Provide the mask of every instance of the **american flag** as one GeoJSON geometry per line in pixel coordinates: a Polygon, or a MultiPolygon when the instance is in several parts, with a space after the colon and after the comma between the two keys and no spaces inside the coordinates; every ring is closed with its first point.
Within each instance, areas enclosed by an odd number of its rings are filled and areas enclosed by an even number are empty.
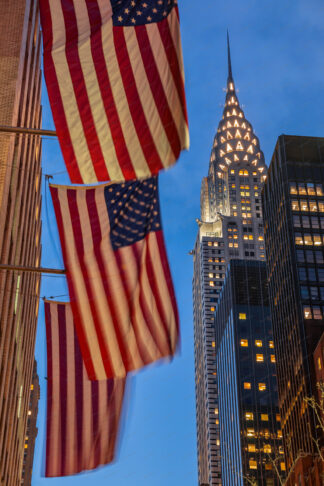
{"type": "Polygon", "coordinates": [[[176,302],[161,227],[157,181],[157,176],[145,180],[86,187],[51,186],[51,190],[67,275],[71,304],[82,353],[90,379],[95,380],[125,376],[127,372],[138,369],[161,358],[173,355],[176,349],[178,340],[178,318],[176,302]]]}
{"type": "Polygon", "coordinates": [[[73,183],[91,183],[110,180],[119,181],[148,177],[173,164],[179,156],[181,150],[189,148],[189,139],[184,86],[184,79],[178,8],[176,0],[40,0],[41,15],[44,43],[44,72],[55,125],[68,172],[73,183]]]}
{"type": "Polygon", "coordinates": [[[98,467],[113,460],[123,400],[125,384],[125,379],[111,379],[98,382],[89,380],[82,358],[76,334],[74,329],[72,312],[69,304],[50,301],[45,301],[45,313],[47,344],[47,428],[45,477],[67,476],[98,467]]]}

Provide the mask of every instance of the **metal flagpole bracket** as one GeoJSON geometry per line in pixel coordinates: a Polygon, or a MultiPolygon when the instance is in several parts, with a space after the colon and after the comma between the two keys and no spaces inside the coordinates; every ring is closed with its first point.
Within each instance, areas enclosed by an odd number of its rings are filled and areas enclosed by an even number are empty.
{"type": "Polygon", "coordinates": [[[6,126],[0,125],[0,132],[7,133],[23,134],[30,135],[48,136],[57,137],[57,135],[56,131],[52,130],[48,130],[36,128],[18,127],[6,126]]]}
{"type": "Polygon", "coordinates": [[[0,270],[16,271],[25,272],[47,274],[57,274],[62,275],[66,274],[66,270],[64,269],[55,269],[39,267],[10,265],[11,264],[0,264],[0,270]]]}

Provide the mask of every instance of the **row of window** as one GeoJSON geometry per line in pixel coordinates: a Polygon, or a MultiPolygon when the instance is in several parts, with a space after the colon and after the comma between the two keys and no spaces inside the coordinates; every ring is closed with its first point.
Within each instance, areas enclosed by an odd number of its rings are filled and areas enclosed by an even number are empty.
{"type": "Polygon", "coordinates": [[[298,251],[297,249],[297,260],[300,264],[305,262],[310,263],[320,263],[318,264],[324,263],[324,259],[323,252],[320,250],[303,250],[299,249],[298,251]]]}
{"type": "Polygon", "coordinates": [[[318,196],[322,196],[324,195],[323,191],[323,187],[322,184],[306,183],[298,183],[292,182],[289,184],[290,188],[290,194],[308,195],[311,196],[317,195],[318,196]]]}
{"type": "Polygon", "coordinates": [[[312,281],[324,282],[324,268],[316,267],[317,268],[309,267],[299,267],[298,270],[299,278],[302,282],[303,281],[307,280],[312,281]]]}
{"type": "Polygon", "coordinates": [[[304,234],[295,232],[295,243],[296,245],[305,246],[320,246],[324,245],[324,235],[316,234],[304,233],[304,234]]]}
{"type": "Polygon", "coordinates": [[[282,438],[282,432],[281,430],[277,430],[277,434],[270,434],[270,431],[267,429],[263,429],[255,431],[256,430],[252,427],[247,427],[246,432],[246,436],[250,438],[253,437],[263,437],[267,439],[276,437],[278,438],[282,438]]]}
{"type": "Polygon", "coordinates": [[[308,320],[310,319],[321,320],[323,319],[324,311],[324,306],[303,306],[303,308],[304,318],[308,320]]]}
{"type": "MultiPolygon", "coordinates": [[[[254,420],[254,413],[252,412],[245,412],[245,418],[247,421],[252,420],[254,420]]],[[[269,421],[269,415],[265,413],[261,413],[260,415],[261,421],[269,421]]],[[[280,422],[280,414],[276,414],[276,421],[279,422],[280,422]]]]}
{"type": "Polygon", "coordinates": [[[292,200],[291,203],[291,207],[293,211],[312,212],[324,212],[324,201],[309,200],[300,199],[302,200],[292,200]]]}
{"type": "MultiPolygon", "coordinates": [[[[248,339],[241,339],[240,341],[240,345],[243,347],[247,347],[249,346],[249,342],[248,339]]],[[[256,347],[263,347],[263,341],[259,339],[255,339],[254,343],[256,347]]],[[[274,348],[274,343],[272,340],[268,342],[269,348],[274,348]]]]}
{"type": "MultiPolygon", "coordinates": [[[[249,460],[249,468],[255,470],[256,470],[258,466],[258,462],[254,460],[250,459],[252,460],[249,460]]],[[[269,464],[265,464],[265,469],[268,470],[272,470],[273,468],[273,467],[272,463],[267,463],[269,464]]],[[[285,471],[286,470],[284,461],[283,463],[282,461],[280,464],[280,467],[281,471],[285,471]]]]}
{"type": "Polygon", "coordinates": [[[307,299],[314,300],[324,300],[324,287],[310,286],[311,287],[305,286],[301,286],[300,288],[301,294],[301,298],[304,300],[309,300],[307,299]]]}
{"type": "MultiPolygon", "coordinates": [[[[256,362],[264,362],[264,355],[259,353],[260,354],[256,354],[256,362]]],[[[270,356],[271,363],[275,363],[276,362],[274,353],[273,355],[272,353],[270,356]]],[[[248,344],[246,344],[243,342],[248,340],[241,340],[241,346],[244,347],[248,346],[248,344]]]]}
{"type": "MultiPolygon", "coordinates": [[[[262,383],[258,383],[258,389],[259,391],[263,391],[267,390],[267,386],[266,383],[260,382],[262,383]]],[[[243,388],[246,390],[250,390],[252,389],[252,385],[251,382],[244,382],[243,384],[243,388]]]]}
{"type": "Polygon", "coordinates": [[[301,228],[299,227],[308,228],[312,228],[317,229],[321,228],[324,229],[324,217],[322,216],[306,216],[294,215],[293,218],[293,223],[294,227],[301,228]]]}

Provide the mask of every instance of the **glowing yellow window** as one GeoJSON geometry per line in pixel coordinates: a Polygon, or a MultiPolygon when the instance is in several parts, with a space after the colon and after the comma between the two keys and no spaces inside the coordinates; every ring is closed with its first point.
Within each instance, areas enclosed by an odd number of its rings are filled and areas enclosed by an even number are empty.
{"type": "Polygon", "coordinates": [[[211,307],[210,310],[210,311],[214,312],[215,311],[215,307],[211,307]]]}
{"type": "Polygon", "coordinates": [[[258,386],[259,391],[265,391],[266,389],[266,384],[264,383],[259,383],[258,386]]]}
{"type": "Polygon", "coordinates": [[[286,463],[282,462],[281,461],[280,466],[281,471],[285,471],[286,469],[285,464],[286,463]]]}
{"type": "Polygon", "coordinates": [[[33,390],[34,389],[34,385],[32,384],[31,383],[30,390],[33,390]]]}
{"type": "Polygon", "coordinates": [[[258,347],[262,347],[263,345],[262,340],[255,340],[255,345],[258,347]]]}
{"type": "Polygon", "coordinates": [[[240,342],[241,347],[248,347],[248,339],[241,339],[240,342]]]}
{"type": "Polygon", "coordinates": [[[235,170],[231,170],[230,172],[231,174],[235,174],[235,170]]]}
{"type": "Polygon", "coordinates": [[[208,246],[212,246],[212,242],[208,242],[208,246]]]}
{"type": "Polygon", "coordinates": [[[253,412],[245,412],[245,419],[248,420],[252,420],[254,419],[254,415],[253,412]]]}
{"type": "Polygon", "coordinates": [[[209,282],[209,286],[214,287],[214,283],[215,282],[211,281],[209,282]]]}
{"type": "Polygon", "coordinates": [[[264,237],[263,236],[259,236],[258,239],[259,241],[263,241],[264,239],[264,237]]]}
{"type": "Polygon", "coordinates": [[[272,363],[275,363],[276,362],[275,355],[272,354],[270,358],[272,363]]]}
{"type": "Polygon", "coordinates": [[[239,319],[242,320],[246,320],[246,313],[239,313],[239,319]]]}
{"type": "Polygon", "coordinates": [[[256,452],[256,449],[255,444],[248,444],[248,452],[256,452]]]}
{"type": "Polygon", "coordinates": [[[317,362],[318,366],[318,370],[321,370],[322,368],[321,359],[322,358],[318,357],[317,362]]]}
{"type": "Polygon", "coordinates": [[[212,278],[213,278],[213,273],[209,273],[209,277],[212,278]]]}
{"type": "Polygon", "coordinates": [[[261,420],[264,421],[269,421],[269,417],[268,414],[264,414],[266,413],[262,414],[261,415],[261,420]]]}
{"type": "Polygon", "coordinates": [[[25,444],[24,447],[26,450],[28,448],[28,444],[25,444]]]}
{"type": "Polygon", "coordinates": [[[281,418],[280,420],[280,414],[276,414],[276,421],[279,422],[280,422],[281,418]]]}
{"type": "Polygon", "coordinates": [[[250,437],[254,437],[255,435],[255,433],[254,428],[247,428],[247,436],[250,437]]]}
{"type": "Polygon", "coordinates": [[[253,235],[249,235],[249,240],[253,240],[253,235]]]}
{"type": "MultiPolygon", "coordinates": [[[[273,468],[272,464],[270,463],[266,463],[265,466],[265,470],[272,470],[273,468]]],[[[272,482],[271,484],[273,484],[272,482]]]]}
{"type": "Polygon", "coordinates": [[[257,468],[257,462],[254,460],[249,460],[249,468],[252,469],[256,470],[257,468]]]}
{"type": "Polygon", "coordinates": [[[218,415],[219,411],[218,412],[218,408],[215,408],[214,410],[214,414],[217,415],[218,415]]]}
{"type": "Polygon", "coordinates": [[[274,348],[274,342],[273,341],[269,341],[269,348],[274,348]]]}
{"type": "Polygon", "coordinates": [[[215,342],[213,340],[212,345],[212,347],[215,348],[215,342]]]}
{"type": "Polygon", "coordinates": [[[271,453],[271,445],[269,444],[264,444],[263,448],[263,452],[267,453],[271,453]]]}
{"type": "Polygon", "coordinates": [[[262,354],[256,354],[256,362],[264,362],[264,355],[262,354]]]}
{"type": "Polygon", "coordinates": [[[279,430],[277,432],[277,436],[280,440],[282,437],[282,432],[283,431],[279,430]]]}
{"type": "Polygon", "coordinates": [[[244,382],[244,389],[246,389],[250,390],[251,388],[251,383],[249,382],[244,382]]]}
{"type": "Polygon", "coordinates": [[[219,423],[219,419],[216,419],[215,422],[216,425],[220,424],[219,423]]]}
{"type": "Polygon", "coordinates": [[[218,438],[216,441],[216,445],[219,446],[220,445],[220,441],[218,438]]]}

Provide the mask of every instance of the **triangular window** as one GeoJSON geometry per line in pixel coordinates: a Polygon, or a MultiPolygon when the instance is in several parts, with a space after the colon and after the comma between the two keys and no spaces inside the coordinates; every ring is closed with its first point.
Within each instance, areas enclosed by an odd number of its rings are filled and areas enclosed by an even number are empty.
{"type": "Polygon", "coordinates": [[[226,136],[227,134],[227,139],[232,139],[233,137],[229,131],[227,131],[226,136]]]}
{"type": "Polygon", "coordinates": [[[247,152],[251,153],[252,155],[253,153],[253,147],[254,146],[250,145],[247,150],[247,152]]]}
{"type": "Polygon", "coordinates": [[[221,143],[224,143],[226,140],[223,136],[220,138],[221,143]]]}
{"type": "Polygon", "coordinates": [[[234,161],[239,161],[239,157],[235,154],[234,155],[234,161]]]}
{"type": "Polygon", "coordinates": [[[235,138],[242,138],[241,132],[238,130],[236,130],[235,134],[235,138]]]}
{"type": "Polygon", "coordinates": [[[244,137],[244,140],[248,140],[249,142],[250,138],[250,134],[247,132],[244,137]]]}
{"type": "Polygon", "coordinates": [[[243,161],[248,161],[248,155],[245,155],[243,159],[243,161]]]}
{"type": "Polygon", "coordinates": [[[220,157],[221,157],[225,155],[225,152],[222,150],[221,149],[219,153],[220,157]]]}
{"type": "Polygon", "coordinates": [[[230,122],[228,120],[227,124],[227,128],[232,128],[232,126],[230,122]]]}
{"type": "Polygon", "coordinates": [[[252,141],[252,142],[256,147],[257,143],[257,140],[254,138],[252,141]]]}
{"type": "Polygon", "coordinates": [[[233,127],[234,126],[235,127],[239,127],[238,121],[236,120],[235,119],[233,127]]]}
{"type": "Polygon", "coordinates": [[[237,143],[236,150],[243,150],[243,146],[241,142],[240,141],[237,143]]]}
{"type": "Polygon", "coordinates": [[[233,148],[232,147],[228,142],[226,146],[226,151],[229,152],[233,151],[233,148]]]}

